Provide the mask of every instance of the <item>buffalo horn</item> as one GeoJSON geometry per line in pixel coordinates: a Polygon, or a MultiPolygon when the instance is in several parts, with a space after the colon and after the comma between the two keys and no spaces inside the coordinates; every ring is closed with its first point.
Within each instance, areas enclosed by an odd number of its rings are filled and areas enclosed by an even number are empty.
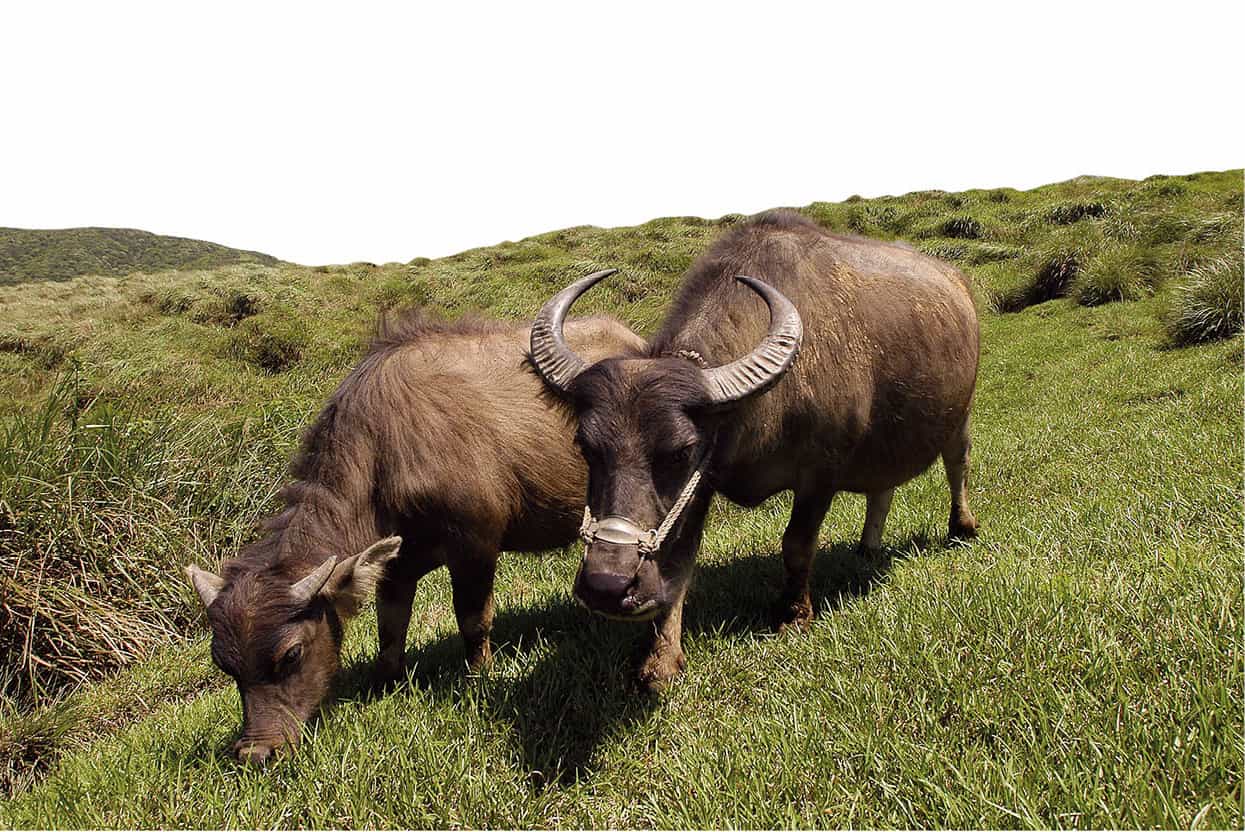
{"type": "Polygon", "coordinates": [[[791,366],[799,352],[802,336],[802,323],[798,312],[790,300],[769,284],[748,276],[736,276],[738,280],[761,296],[770,311],[770,328],[763,340],[750,354],[725,365],[702,371],[714,406],[726,406],[763,392],[773,386],[791,366]]]}
{"type": "Polygon", "coordinates": [[[530,354],[532,364],[544,380],[557,391],[565,392],[569,384],[585,367],[585,362],[571,350],[564,337],[563,322],[570,307],[580,296],[601,280],[615,273],[617,269],[608,269],[591,274],[574,282],[546,302],[533,323],[530,332],[530,354]]]}
{"type": "Polygon", "coordinates": [[[292,585],[290,591],[292,596],[296,603],[305,605],[309,603],[321,589],[328,580],[332,573],[336,562],[336,556],[331,556],[312,572],[292,585]]]}

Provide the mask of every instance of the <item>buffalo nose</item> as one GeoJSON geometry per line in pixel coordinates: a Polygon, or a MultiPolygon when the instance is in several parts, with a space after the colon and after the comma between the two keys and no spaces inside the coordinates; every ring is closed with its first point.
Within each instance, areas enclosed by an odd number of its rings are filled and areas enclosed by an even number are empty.
{"type": "Polygon", "coordinates": [[[632,580],[630,576],[618,574],[610,571],[591,571],[585,568],[581,574],[579,593],[580,597],[590,606],[616,606],[628,587],[632,580]]]}
{"type": "Polygon", "coordinates": [[[262,764],[271,756],[273,749],[269,746],[240,740],[234,744],[233,751],[241,762],[253,764],[262,764]]]}

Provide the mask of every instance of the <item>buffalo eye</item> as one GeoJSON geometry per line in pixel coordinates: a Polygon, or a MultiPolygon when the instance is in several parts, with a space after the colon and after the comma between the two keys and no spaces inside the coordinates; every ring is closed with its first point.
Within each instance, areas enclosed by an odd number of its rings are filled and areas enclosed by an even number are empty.
{"type": "Polygon", "coordinates": [[[278,668],[281,672],[286,673],[291,672],[297,668],[303,658],[304,650],[302,643],[298,643],[287,649],[278,662],[278,668]]]}
{"type": "Polygon", "coordinates": [[[690,461],[695,445],[689,444],[680,447],[663,451],[660,455],[661,461],[665,467],[676,468],[686,466],[690,461]]]}

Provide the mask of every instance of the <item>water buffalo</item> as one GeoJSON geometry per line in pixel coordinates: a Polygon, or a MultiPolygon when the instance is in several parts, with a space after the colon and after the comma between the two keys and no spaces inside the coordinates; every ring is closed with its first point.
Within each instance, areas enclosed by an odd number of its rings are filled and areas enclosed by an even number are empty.
{"type": "Polygon", "coordinates": [[[806,628],[813,615],[808,585],[819,528],[836,492],[844,490],[868,495],[861,547],[877,550],[895,487],[920,474],[941,454],[951,491],[950,534],[971,537],[978,525],[968,506],[969,419],[978,366],[979,330],[968,281],[958,270],[904,246],[832,234],[792,211],[763,214],[731,230],[691,267],[659,331],[646,347],[603,360],[581,357],[563,337],[562,320],[575,299],[611,272],[598,272],[574,283],[547,302],[531,328],[530,358],[550,388],[571,401],[578,417],[577,443],[589,466],[589,488],[581,533],[587,545],[574,593],[590,609],[613,617],[654,621],[654,640],[639,675],[651,687],[660,687],[686,664],[681,644],[682,608],[712,493],[754,507],[778,491],[793,490],[794,506],[781,546],[786,581],[778,608],[781,627],[806,628]]]}
{"type": "MultiPolygon", "coordinates": [[[[374,589],[378,603],[379,653],[373,676],[381,683],[401,673],[417,579],[443,564],[449,568],[456,616],[472,668],[489,659],[495,566],[500,550],[537,551],[566,545],[575,539],[586,486],[586,469],[573,444],[573,413],[548,394],[524,361],[528,327],[474,319],[449,324],[411,314],[384,326],[365,357],[338,387],[307,432],[290,469],[294,480],[283,489],[284,510],[266,523],[267,535],[227,561],[218,575],[190,565],[186,571],[206,609],[212,632],[212,660],[238,683],[245,727],[233,750],[243,759],[261,762],[277,748],[297,740],[302,726],[325,699],[338,664],[344,623],[374,589]]],[[[568,339],[587,356],[599,357],[642,348],[642,341],[617,320],[590,317],[567,324],[568,339]]]]}

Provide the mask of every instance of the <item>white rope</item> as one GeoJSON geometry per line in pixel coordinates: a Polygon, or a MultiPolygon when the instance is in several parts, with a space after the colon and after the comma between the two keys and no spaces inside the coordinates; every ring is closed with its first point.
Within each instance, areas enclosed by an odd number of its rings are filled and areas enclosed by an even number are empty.
{"type": "Polygon", "coordinates": [[[701,478],[704,462],[692,474],[676,502],[653,534],[651,545],[646,541],[640,542],[640,553],[646,555],[658,551],[665,539],[694,495],[697,486],[701,478]],[[646,552],[646,543],[650,546],[646,552]]]}
{"type": "MultiPolygon", "coordinates": [[[[659,550],[686,507],[694,496],[708,460],[707,454],[691,475],[670,510],[657,528],[648,530],[643,537],[636,542],[642,557],[650,555],[659,550]]],[[[595,535],[594,528],[596,522],[591,513],[590,509],[586,504],[580,530],[580,536],[586,544],[592,543],[595,535]]]]}

